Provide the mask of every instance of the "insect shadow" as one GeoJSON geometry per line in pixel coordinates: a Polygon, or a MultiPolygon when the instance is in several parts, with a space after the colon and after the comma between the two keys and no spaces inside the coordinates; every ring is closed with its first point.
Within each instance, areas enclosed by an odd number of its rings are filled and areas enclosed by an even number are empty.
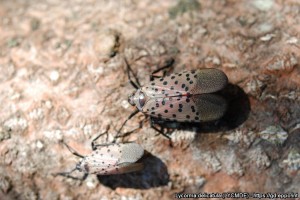
{"type": "Polygon", "coordinates": [[[215,94],[225,99],[227,103],[227,107],[226,111],[222,117],[216,120],[205,122],[196,122],[198,123],[190,122],[186,122],[166,121],[151,117],[152,122],[159,126],[160,130],[169,129],[168,133],[172,132],[174,129],[181,130],[191,130],[195,131],[199,133],[211,133],[231,130],[236,128],[245,122],[248,118],[251,108],[249,99],[247,95],[243,90],[243,89],[238,86],[229,83],[225,88],[215,94]]]}
{"type": "Polygon", "coordinates": [[[168,171],[166,165],[162,161],[162,160],[155,156],[149,153],[145,153],[147,154],[140,160],[144,165],[144,169],[140,171],[133,172],[125,174],[117,174],[113,175],[97,176],[100,183],[112,189],[116,189],[117,187],[126,188],[142,189],[146,189],[164,186],[168,184],[169,180],[169,176],[168,171]]]}

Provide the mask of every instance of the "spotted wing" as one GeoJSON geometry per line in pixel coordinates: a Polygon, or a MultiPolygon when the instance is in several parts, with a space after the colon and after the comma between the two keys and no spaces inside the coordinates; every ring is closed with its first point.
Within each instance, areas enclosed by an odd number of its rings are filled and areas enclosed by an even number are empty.
{"type": "Polygon", "coordinates": [[[116,174],[127,173],[132,171],[136,171],[142,169],[142,163],[134,163],[137,161],[143,156],[144,150],[141,146],[135,143],[121,143],[123,144],[118,144],[98,145],[96,150],[90,155],[85,157],[89,173],[100,174],[98,175],[116,174]]]}
{"type": "Polygon", "coordinates": [[[216,120],[222,117],[226,111],[227,107],[227,103],[224,98],[216,94],[199,94],[201,95],[183,96],[176,97],[154,98],[150,99],[145,105],[143,109],[143,112],[153,117],[159,118],[167,120],[172,120],[180,122],[198,122],[211,121],[216,120]]]}
{"type": "Polygon", "coordinates": [[[180,73],[172,74],[163,78],[157,79],[151,82],[147,85],[142,88],[142,90],[147,96],[155,98],[160,97],[173,96],[191,94],[197,94],[212,93],[220,90],[226,86],[228,79],[223,71],[216,69],[213,68],[209,69],[205,69],[189,71],[185,71],[180,73]]]}

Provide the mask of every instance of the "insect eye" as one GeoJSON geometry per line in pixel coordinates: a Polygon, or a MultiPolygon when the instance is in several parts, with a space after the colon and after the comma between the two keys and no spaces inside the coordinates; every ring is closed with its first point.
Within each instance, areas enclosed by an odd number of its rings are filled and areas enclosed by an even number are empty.
{"type": "Polygon", "coordinates": [[[76,170],[80,171],[81,172],[82,171],[81,167],[81,163],[77,163],[76,166],[76,170]]]}
{"type": "Polygon", "coordinates": [[[146,101],[144,93],[140,92],[139,95],[139,103],[141,108],[144,106],[146,101]]]}
{"type": "Polygon", "coordinates": [[[129,94],[128,101],[132,106],[135,106],[136,105],[134,101],[134,93],[130,95],[129,94]]]}

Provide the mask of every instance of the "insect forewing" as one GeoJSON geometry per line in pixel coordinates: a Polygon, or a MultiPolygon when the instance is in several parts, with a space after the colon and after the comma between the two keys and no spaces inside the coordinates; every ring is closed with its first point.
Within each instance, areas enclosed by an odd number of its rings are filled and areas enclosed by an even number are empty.
{"type": "Polygon", "coordinates": [[[154,117],[158,117],[164,119],[175,120],[179,122],[190,121],[199,122],[216,120],[223,116],[225,112],[227,107],[227,103],[225,99],[219,95],[213,94],[199,94],[201,95],[186,96],[170,97],[150,99],[144,106],[143,111],[146,114],[154,117]]]}
{"type": "Polygon", "coordinates": [[[144,152],[143,148],[139,145],[135,143],[124,143],[122,144],[112,144],[97,146],[97,149],[89,155],[85,157],[82,163],[87,172],[101,175],[108,174],[117,174],[129,172],[139,170],[143,167],[141,163],[134,163],[142,157],[144,152]]]}
{"type": "Polygon", "coordinates": [[[211,93],[218,91],[225,87],[228,81],[228,79],[224,72],[217,69],[200,69],[202,70],[185,71],[180,73],[172,74],[163,78],[152,80],[148,85],[143,87],[142,90],[150,97],[158,98],[157,97],[175,96],[188,93],[192,94],[196,94],[211,93]]]}

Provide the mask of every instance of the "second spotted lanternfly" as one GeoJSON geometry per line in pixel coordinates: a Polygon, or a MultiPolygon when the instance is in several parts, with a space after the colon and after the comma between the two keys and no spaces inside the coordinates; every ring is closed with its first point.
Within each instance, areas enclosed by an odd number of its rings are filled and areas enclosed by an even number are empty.
{"type": "Polygon", "coordinates": [[[83,159],[79,162],[78,162],[75,168],[69,172],[63,172],[55,174],[60,175],[75,179],[85,179],[88,174],[106,175],[113,174],[120,174],[138,171],[143,169],[143,163],[136,163],[144,154],[144,150],[139,144],[131,142],[132,143],[124,143],[98,144],[94,144],[94,142],[99,136],[93,140],[92,145],[93,150],[91,154],[84,156],[80,154],[66,144],[65,144],[70,151],[70,152],[79,157],[83,159]],[[84,176],[82,178],[78,178],[71,176],[71,173],[76,170],[84,173],[84,176]]]}

